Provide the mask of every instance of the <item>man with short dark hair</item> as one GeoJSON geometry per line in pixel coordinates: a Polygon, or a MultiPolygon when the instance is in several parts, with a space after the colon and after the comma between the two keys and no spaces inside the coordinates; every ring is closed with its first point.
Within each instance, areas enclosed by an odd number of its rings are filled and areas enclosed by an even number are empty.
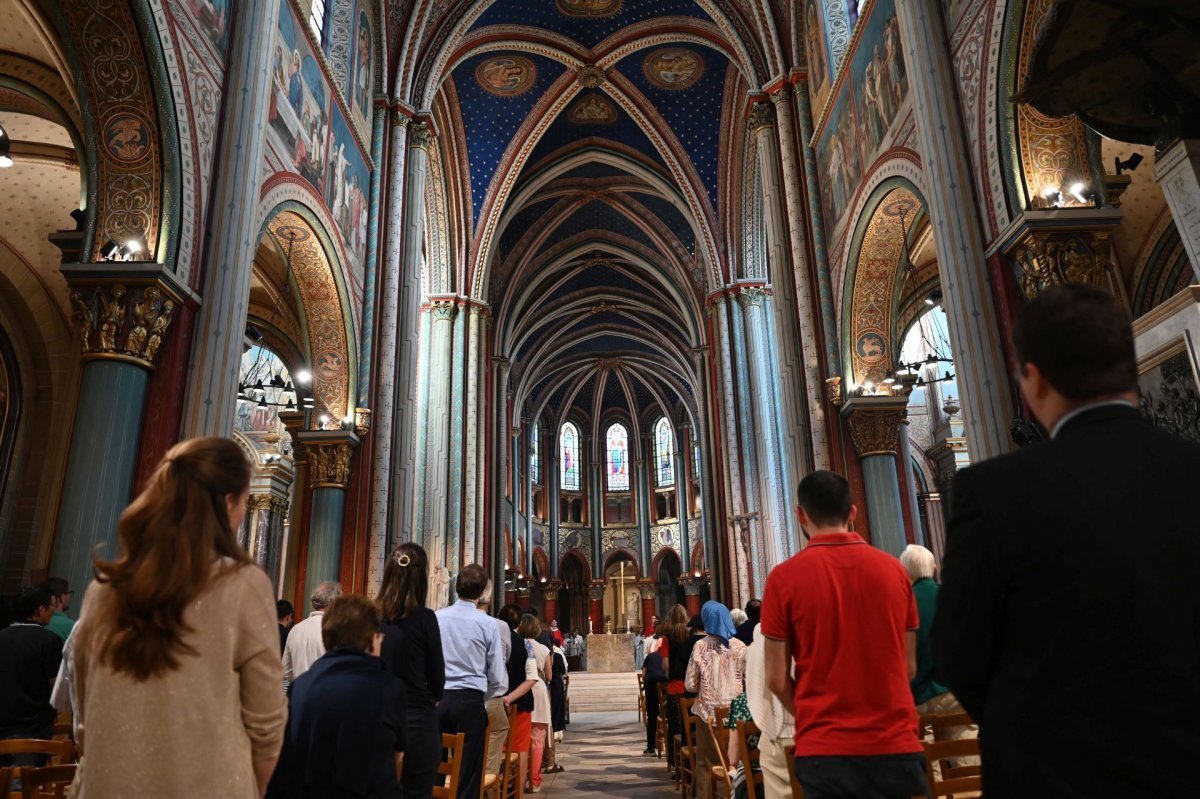
{"type": "Polygon", "coordinates": [[[1200,448],[1153,427],[1137,410],[1137,363],[1128,313],[1115,297],[1096,288],[1076,284],[1051,287],[1021,308],[1012,331],[1020,388],[1031,412],[1049,434],[1048,440],[957,473],[933,634],[934,663],[939,676],[980,726],[985,792],[990,799],[1044,794],[1050,785],[1058,796],[1184,796],[1195,790],[1192,768],[1200,754],[1200,548],[1194,500],[1200,467],[1200,448]]]}
{"type": "Polygon", "coordinates": [[[438,707],[439,724],[444,734],[466,733],[459,778],[458,799],[478,799],[484,764],[483,752],[487,728],[486,699],[506,692],[508,684],[507,670],[495,621],[477,609],[490,583],[486,570],[478,564],[468,564],[457,575],[455,587],[457,602],[436,612],[442,638],[446,678],[443,698],[438,707]]]}
{"type": "Polygon", "coordinates": [[[802,529],[811,537],[806,548],[770,572],[762,604],[761,632],[765,637],[766,687],[795,714],[795,773],[807,799],[850,797],[857,799],[906,799],[927,795],[925,765],[909,683],[916,670],[917,609],[907,572],[893,556],[873,547],[848,528],[857,515],[847,480],[831,471],[815,471],[799,483],[797,512],[802,529]]]}
{"type": "Polygon", "coordinates": [[[70,588],[67,580],[57,577],[52,577],[47,580],[46,584],[50,591],[54,610],[53,616],[47,625],[47,629],[59,636],[63,643],[67,640],[75,623],[66,613],[69,608],[74,592],[70,588]]]}
{"type": "Polygon", "coordinates": [[[399,773],[406,741],[406,694],[403,682],[389,671],[379,658],[381,614],[374,602],[362,596],[343,596],[332,601],[323,611],[320,624],[325,653],[293,684],[283,752],[267,795],[273,799],[300,799],[304,797],[401,797],[399,773]]]}
{"type": "Polygon", "coordinates": [[[762,603],[760,599],[752,599],[747,602],[744,609],[747,618],[738,627],[734,636],[748,646],[752,645],[754,640],[754,628],[760,623],[762,603]]]}
{"type": "Polygon", "coordinates": [[[287,638],[293,625],[295,616],[293,603],[285,599],[279,599],[277,602],[277,618],[279,627],[281,654],[285,651],[287,638]]]}
{"type": "Polygon", "coordinates": [[[51,691],[62,657],[63,641],[46,627],[54,613],[55,603],[48,584],[24,590],[16,602],[17,621],[0,632],[0,706],[0,739],[27,738],[48,739],[52,737],[56,712],[50,703],[51,691]]]}

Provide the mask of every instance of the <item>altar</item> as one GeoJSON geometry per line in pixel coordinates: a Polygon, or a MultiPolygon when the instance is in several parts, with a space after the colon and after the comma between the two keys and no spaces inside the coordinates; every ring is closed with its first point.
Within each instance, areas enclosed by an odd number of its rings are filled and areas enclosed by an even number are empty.
{"type": "Polygon", "coordinates": [[[587,672],[592,673],[606,673],[629,672],[634,671],[634,650],[636,635],[631,633],[618,633],[616,634],[592,634],[587,637],[587,672]]]}

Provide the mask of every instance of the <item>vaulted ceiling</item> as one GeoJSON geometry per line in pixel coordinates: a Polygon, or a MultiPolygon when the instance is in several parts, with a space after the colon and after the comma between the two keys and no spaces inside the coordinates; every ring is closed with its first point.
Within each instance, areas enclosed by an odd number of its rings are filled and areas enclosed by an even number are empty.
{"type": "Polygon", "coordinates": [[[488,303],[496,319],[495,354],[510,358],[517,410],[527,418],[561,422],[571,410],[595,424],[615,412],[636,420],[653,407],[681,424],[694,417],[698,376],[692,352],[708,340],[703,304],[708,293],[727,282],[726,218],[741,205],[741,191],[734,186],[751,86],[760,83],[761,57],[732,33],[746,26],[739,13],[727,4],[689,0],[497,0],[482,10],[444,21],[459,37],[447,46],[442,80],[432,105],[455,129],[438,131],[460,154],[447,181],[469,194],[456,223],[470,244],[459,290],[488,303]]]}

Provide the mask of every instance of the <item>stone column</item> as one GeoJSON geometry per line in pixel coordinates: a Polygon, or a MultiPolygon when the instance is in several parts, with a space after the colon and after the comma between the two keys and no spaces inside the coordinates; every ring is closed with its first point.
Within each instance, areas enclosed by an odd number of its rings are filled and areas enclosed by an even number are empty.
{"type": "Polygon", "coordinates": [[[703,587],[707,581],[705,577],[694,575],[685,575],[680,578],[679,582],[683,586],[685,594],[685,607],[689,617],[700,614],[701,608],[700,595],[703,587]]]}
{"type": "MultiPolygon", "coordinates": [[[[487,506],[488,496],[487,477],[489,441],[488,437],[490,404],[488,399],[489,375],[491,367],[488,357],[488,337],[492,318],[486,309],[481,308],[478,322],[480,341],[475,368],[478,373],[478,398],[475,405],[476,425],[475,477],[474,520],[466,535],[473,537],[474,543],[472,561],[482,564],[495,558],[487,549],[488,531],[491,521],[490,510],[487,506]]],[[[504,564],[502,560],[498,565],[502,572],[504,564]]]]}
{"type": "Polygon", "coordinates": [[[522,473],[521,462],[528,449],[522,440],[522,431],[518,421],[514,420],[511,430],[510,444],[512,455],[510,462],[511,473],[510,478],[511,491],[510,504],[511,520],[514,542],[514,558],[518,552],[516,541],[522,541],[524,550],[524,561],[520,563],[521,570],[528,578],[533,576],[533,562],[532,539],[527,521],[522,519],[519,510],[519,496],[522,489],[521,478],[522,473]]]}
{"type": "Polygon", "coordinates": [[[319,582],[340,579],[341,551],[346,492],[354,449],[360,441],[352,431],[329,431],[305,431],[300,433],[298,443],[306,448],[309,471],[309,485],[312,491],[312,507],[308,531],[308,549],[304,597],[308,599],[319,582]]]}
{"type": "MultiPolygon", "coordinates": [[[[730,362],[734,352],[725,298],[717,295],[712,301],[712,310],[715,320],[715,353],[720,367],[719,378],[722,382],[720,389],[721,414],[726,462],[724,473],[728,503],[725,509],[726,516],[712,532],[711,539],[715,539],[717,529],[724,530],[728,544],[727,557],[734,606],[740,606],[749,598],[750,582],[746,552],[738,540],[733,519],[737,517],[748,517],[750,512],[743,491],[742,465],[739,454],[738,410],[734,398],[736,394],[734,372],[730,362]]],[[[706,542],[705,565],[711,569],[717,566],[717,549],[706,542]]]]}
{"type": "MultiPolygon", "coordinates": [[[[374,372],[374,407],[377,418],[384,420],[373,443],[372,456],[368,584],[373,596],[382,580],[382,565],[409,523],[407,517],[392,516],[391,509],[394,445],[397,433],[395,412],[397,371],[398,319],[403,263],[403,221],[406,168],[408,118],[392,110],[390,117],[390,139],[387,175],[388,195],[386,205],[386,232],[383,261],[378,276],[378,312],[374,372]]],[[[370,224],[373,228],[377,223],[373,217],[370,224]]]]}
{"type": "Polygon", "coordinates": [[[961,393],[972,463],[1006,452],[1010,447],[1008,427],[1012,412],[994,299],[987,281],[986,259],[980,220],[973,203],[963,203],[963,196],[970,196],[973,183],[971,162],[966,151],[956,85],[949,54],[941,0],[897,0],[897,14],[913,97],[913,105],[926,183],[930,188],[928,202],[959,388],[961,393]]]}
{"type": "Polygon", "coordinates": [[[483,439],[485,427],[480,424],[480,407],[486,404],[484,393],[481,389],[481,372],[480,367],[482,348],[487,346],[481,334],[486,310],[476,305],[468,307],[468,323],[465,425],[464,506],[462,530],[463,556],[464,564],[483,560],[483,552],[477,553],[476,542],[478,531],[478,505],[482,482],[479,478],[479,464],[483,454],[483,439]]]}
{"type": "Polygon", "coordinates": [[[558,603],[559,593],[563,586],[562,581],[555,579],[549,579],[544,581],[542,585],[543,601],[542,621],[547,625],[558,619],[558,603]]]}
{"type": "Polygon", "coordinates": [[[788,442],[789,458],[803,475],[815,468],[826,468],[829,462],[826,424],[820,395],[822,384],[821,359],[819,352],[818,307],[809,269],[806,224],[808,211],[800,185],[801,168],[795,149],[795,127],[789,86],[771,94],[778,131],[777,138],[766,105],[757,106],[750,122],[761,161],[762,189],[772,265],[771,279],[779,300],[778,317],[780,323],[779,362],[781,401],[788,415],[786,427],[791,433],[788,442]]]}
{"type": "Polygon", "coordinates": [[[862,469],[872,543],[878,548],[898,556],[906,544],[905,523],[896,468],[897,443],[900,424],[906,413],[907,397],[881,397],[870,396],[849,398],[840,411],[848,420],[852,440],[862,469]]]}
{"type": "Polygon", "coordinates": [[[641,437],[640,454],[634,465],[635,496],[638,506],[636,514],[639,539],[639,565],[642,576],[649,576],[650,561],[653,557],[650,528],[651,510],[650,498],[653,492],[652,479],[648,466],[650,439],[646,437],[641,437]]]}
{"type": "Polygon", "coordinates": [[[733,393],[736,398],[738,449],[741,454],[744,479],[743,485],[745,512],[739,515],[743,519],[747,584],[744,594],[739,596],[737,605],[742,605],[748,597],[757,595],[765,584],[767,573],[766,532],[769,523],[764,517],[765,494],[769,491],[764,471],[760,466],[760,451],[773,443],[758,439],[755,433],[755,411],[750,393],[743,388],[751,384],[751,378],[745,320],[741,313],[740,301],[735,299],[729,306],[731,316],[730,321],[734,348],[731,357],[736,388],[733,393]]]}
{"type": "Polygon", "coordinates": [[[911,427],[908,419],[904,418],[901,422],[901,427],[899,433],[900,449],[898,465],[907,478],[904,482],[904,487],[908,496],[909,520],[910,528],[913,532],[913,541],[923,546],[928,546],[921,521],[915,480],[913,476],[913,460],[912,447],[910,435],[911,427]]]}
{"type": "Polygon", "coordinates": [[[491,506],[487,511],[491,514],[492,556],[492,571],[494,584],[502,585],[505,578],[505,565],[509,565],[514,573],[519,570],[519,564],[512,562],[510,552],[506,550],[504,534],[503,498],[505,491],[505,470],[507,443],[507,425],[506,401],[509,370],[508,358],[492,357],[492,382],[491,425],[492,455],[490,460],[493,465],[492,476],[491,506]]]}
{"type": "Polygon", "coordinates": [[[606,586],[606,581],[602,579],[593,579],[589,585],[589,617],[592,634],[600,634],[604,632],[603,623],[604,614],[603,603],[606,586]]]}
{"type": "Polygon", "coordinates": [[[428,153],[433,141],[428,127],[422,123],[410,123],[407,132],[408,151],[404,192],[403,253],[396,312],[397,327],[394,384],[397,388],[392,419],[395,451],[392,458],[391,515],[395,525],[412,525],[414,497],[417,481],[423,479],[416,461],[417,405],[420,310],[422,289],[421,278],[422,249],[425,224],[425,183],[428,170],[428,153]]]}
{"type": "Polygon", "coordinates": [[[448,549],[451,538],[457,540],[447,518],[450,447],[450,405],[452,337],[458,308],[453,300],[439,299],[431,303],[430,309],[428,418],[424,430],[418,430],[416,434],[425,438],[425,461],[420,466],[420,477],[416,482],[416,490],[425,496],[419,504],[424,510],[421,535],[427,546],[431,568],[441,566],[449,569],[448,549]]]}
{"type": "Polygon", "coordinates": [[[779,424],[775,414],[776,382],[770,368],[773,345],[764,306],[770,291],[763,288],[743,288],[738,297],[746,325],[751,384],[750,394],[755,401],[754,436],[760,442],[759,451],[761,458],[760,482],[763,510],[763,529],[767,550],[764,554],[767,562],[763,564],[764,579],[756,585],[765,585],[765,573],[769,567],[782,562],[790,556],[792,540],[788,523],[788,501],[796,489],[788,486],[794,482],[788,468],[787,454],[780,445],[779,424]]]}
{"type": "Polygon", "coordinates": [[[1173,142],[1156,155],[1155,176],[1161,186],[1197,279],[1200,280],[1200,139],[1181,139],[1173,142]]]}
{"type": "Polygon", "coordinates": [[[219,144],[213,192],[208,204],[211,216],[207,240],[202,303],[197,313],[180,438],[231,434],[234,419],[253,260],[261,235],[258,210],[265,140],[264,130],[270,99],[274,38],[267,33],[276,29],[281,0],[244,0],[236,4],[226,74],[237,77],[223,94],[219,144]]]}
{"type": "Polygon", "coordinates": [[[603,479],[602,464],[590,462],[590,457],[587,466],[590,479],[587,492],[589,508],[589,518],[591,530],[591,545],[592,575],[593,579],[599,579],[603,577],[603,513],[601,488],[603,479]]]}
{"type": "MultiPolygon", "coordinates": [[[[532,452],[531,441],[531,428],[529,422],[524,421],[521,431],[523,447],[523,456],[521,462],[522,484],[521,484],[523,503],[525,510],[525,522],[530,551],[532,557],[534,515],[533,510],[533,487],[531,465],[532,452]]],[[[543,574],[538,576],[545,578],[556,575],[556,569],[551,561],[549,568],[549,574],[543,574]]],[[[548,554],[550,550],[550,541],[543,542],[548,554]]]]}
{"type": "MultiPolygon", "coordinates": [[[[463,512],[465,457],[465,422],[468,411],[465,400],[466,374],[469,369],[466,356],[469,314],[466,307],[458,305],[452,323],[450,359],[448,366],[450,389],[450,398],[447,410],[448,428],[446,435],[447,483],[445,503],[446,513],[443,528],[445,539],[445,563],[450,574],[457,574],[461,566],[470,561],[461,561],[465,531],[463,512]]],[[[456,601],[453,582],[449,585],[451,602],[456,601]]]]}
{"type": "Polygon", "coordinates": [[[692,450],[689,433],[691,429],[686,425],[681,425],[675,438],[676,451],[675,456],[675,465],[677,515],[679,523],[678,543],[682,572],[690,571],[690,550],[691,546],[689,528],[692,454],[692,450]]]}
{"type": "Polygon", "coordinates": [[[131,498],[150,373],[186,293],[163,266],[155,263],[124,264],[113,270],[109,264],[64,265],[62,269],[70,287],[72,317],[82,349],[83,368],[51,559],[51,572],[68,580],[80,596],[93,577],[92,553],[111,559],[117,556],[116,522],[131,498]]]}
{"type": "Polygon", "coordinates": [[[945,552],[945,524],[940,493],[935,492],[926,496],[926,518],[928,525],[927,545],[934,554],[940,568],[945,552]]]}
{"type": "Polygon", "coordinates": [[[251,558],[266,571],[267,563],[267,538],[269,534],[269,511],[271,498],[269,494],[252,494],[248,496],[243,528],[239,533],[239,541],[246,549],[251,558]]]}
{"type": "Polygon", "coordinates": [[[270,499],[269,512],[268,549],[269,553],[268,574],[276,591],[279,592],[283,580],[282,567],[284,559],[285,533],[284,528],[289,507],[288,498],[284,496],[272,495],[270,499]]]}
{"type": "Polygon", "coordinates": [[[641,599],[642,635],[649,635],[653,633],[653,626],[651,620],[656,614],[657,585],[655,579],[645,578],[637,581],[637,586],[641,599]]]}
{"type": "Polygon", "coordinates": [[[530,607],[531,589],[530,578],[527,574],[525,577],[519,579],[516,584],[516,604],[524,610],[528,611],[530,607]]]}
{"type": "MultiPolygon", "coordinates": [[[[545,464],[543,471],[544,498],[547,504],[548,530],[548,546],[551,574],[554,578],[559,576],[561,555],[560,554],[560,516],[559,499],[560,463],[557,455],[550,459],[542,458],[541,463],[545,464]]],[[[543,455],[546,451],[547,431],[543,430],[538,437],[543,446],[543,455]]]]}

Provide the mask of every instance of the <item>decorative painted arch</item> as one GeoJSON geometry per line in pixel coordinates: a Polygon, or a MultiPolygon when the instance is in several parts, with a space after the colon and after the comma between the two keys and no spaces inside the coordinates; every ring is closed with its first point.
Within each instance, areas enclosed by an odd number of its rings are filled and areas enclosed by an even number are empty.
{"type": "Polygon", "coordinates": [[[608,569],[619,561],[624,560],[631,561],[634,565],[636,574],[640,574],[640,562],[637,553],[626,547],[620,547],[605,552],[604,555],[602,574],[607,573],[608,569]]]}
{"type": "Polygon", "coordinates": [[[297,236],[291,255],[293,289],[301,307],[313,379],[313,397],[328,414],[332,425],[353,414],[357,374],[357,348],[348,289],[332,235],[310,207],[294,200],[284,200],[273,205],[263,204],[260,215],[264,220],[261,226],[262,235],[270,234],[280,247],[289,233],[297,236]]]}
{"type": "Polygon", "coordinates": [[[693,545],[691,561],[690,560],[693,573],[702,573],[706,569],[705,550],[704,542],[698,542],[693,545]]]}
{"type": "Polygon", "coordinates": [[[1146,242],[1144,255],[1140,258],[1132,283],[1134,290],[1132,309],[1134,318],[1140,317],[1194,282],[1194,272],[1176,225],[1169,210],[1165,208],[1146,242]]]}
{"type": "Polygon", "coordinates": [[[925,206],[924,199],[912,184],[901,178],[891,178],[880,183],[871,194],[866,208],[856,222],[849,252],[843,288],[842,334],[843,368],[851,383],[880,382],[894,366],[896,304],[898,273],[903,248],[901,226],[906,237],[911,235],[925,206]]]}
{"type": "Polygon", "coordinates": [[[591,574],[590,567],[590,556],[574,548],[570,548],[560,558],[560,574],[564,573],[566,565],[570,560],[574,559],[580,566],[582,573],[586,576],[591,574]]]}
{"type": "Polygon", "coordinates": [[[649,572],[649,576],[656,577],[664,560],[668,557],[674,557],[679,565],[682,575],[682,561],[676,549],[672,547],[663,547],[654,555],[649,572]]]}
{"type": "Polygon", "coordinates": [[[547,578],[551,575],[548,556],[542,547],[538,546],[533,546],[532,560],[534,572],[530,577],[536,576],[540,578],[547,578]]]}
{"type": "Polygon", "coordinates": [[[66,60],[77,80],[76,95],[85,100],[81,105],[85,141],[98,143],[89,161],[95,171],[93,196],[89,196],[84,250],[97,259],[106,240],[141,235],[156,261],[179,267],[181,192],[181,172],[176,110],[158,26],[147,0],[81,0],[56,4],[51,19],[64,45],[66,60]]]}

